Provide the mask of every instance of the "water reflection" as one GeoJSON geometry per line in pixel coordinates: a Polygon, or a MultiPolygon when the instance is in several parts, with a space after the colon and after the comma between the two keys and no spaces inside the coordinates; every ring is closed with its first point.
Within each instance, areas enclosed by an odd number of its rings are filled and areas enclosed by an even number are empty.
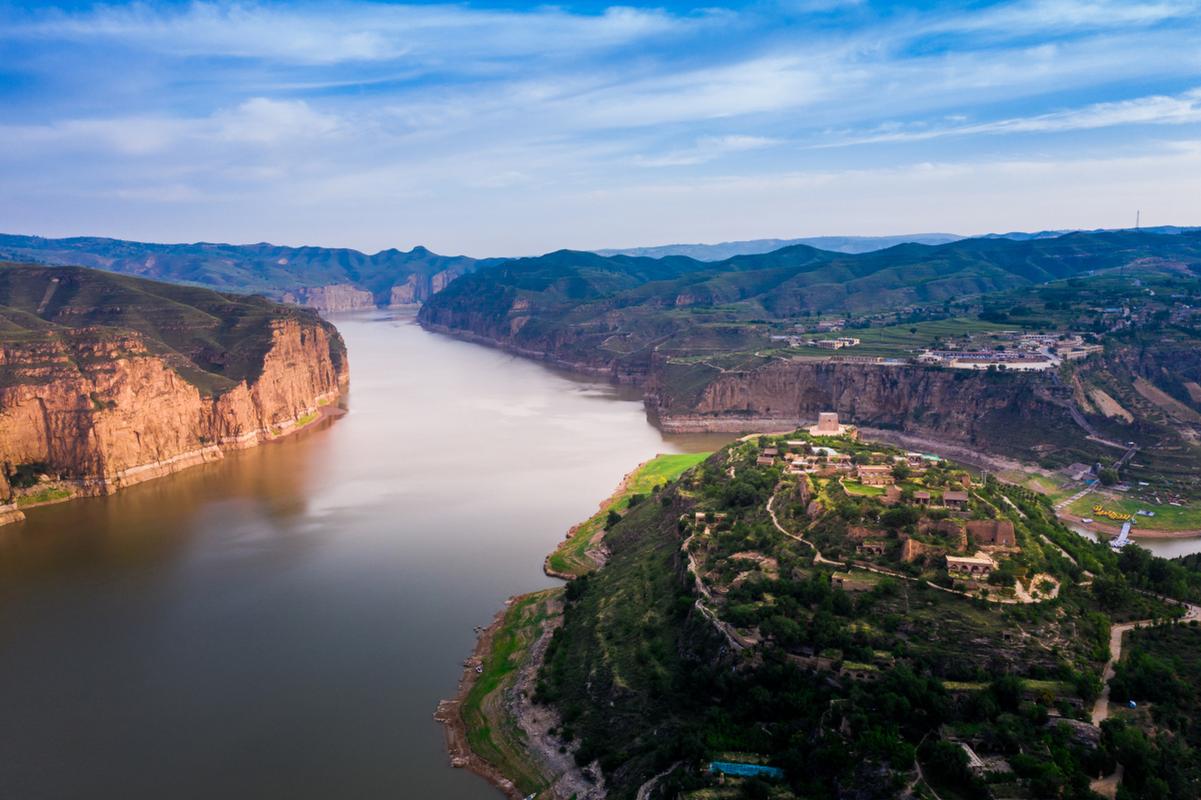
{"type": "Polygon", "coordinates": [[[408,317],[376,314],[337,321],[350,346],[353,385],[347,417],[324,427],[115,495],[33,510],[27,522],[0,532],[0,795],[28,798],[394,797],[493,798],[499,795],[474,776],[448,768],[433,710],[438,699],[450,694],[473,640],[472,627],[488,620],[506,596],[552,583],[540,573],[541,558],[571,524],[587,516],[629,468],[656,453],[715,446],[728,437],[665,439],[647,423],[635,392],[557,373],[499,352],[424,333],[408,317]]]}

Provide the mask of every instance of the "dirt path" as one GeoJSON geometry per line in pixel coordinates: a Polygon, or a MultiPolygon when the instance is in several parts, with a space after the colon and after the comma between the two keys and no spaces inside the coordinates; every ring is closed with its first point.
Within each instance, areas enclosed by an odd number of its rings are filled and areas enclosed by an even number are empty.
{"type": "Polygon", "coordinates": [[[676,762],[660,773],[656,775],[644,783],[639,789],[636,795],[636,800],[649,800],[650,795],[660,780],[664,778],[678,767],[683,762],[676,762]]]}
{"type": "Polygon", "coordinates": [[[810,547],[814,552],[815,556],[814,558],[815,562],[839,567],[846,567],[842,562],[829,559],[823,556],[820,550],[816,545],[799,534],[795,534],[785,529],[780,523],[773,508],[773,504],[775,496],[774,492],[766,504],[766,509],[776,529],[784,535],[810,547]]]}
{"type": "MultiPolygon", "coordinates": [[[[1147,619],[1118,624],[1111,627],[1110,646],[1110,657],[1106,664],[1103,675],[1104,686],[1100,695],[1094,705],[1092,716],[1092,724],[1097,726],[1109,716],[1110,681],[1116,673],[1116,665],[1121,659],[1122,641],[1126,632],[1133,629],[1168,623],[1147,619]]],[[[1172,620],[1168,622],[1188,622],[1201,619],[1201,606],[1185,603],[1179,603],[1186,608],[1186,614],[1178,620],[1172,620]]]]}

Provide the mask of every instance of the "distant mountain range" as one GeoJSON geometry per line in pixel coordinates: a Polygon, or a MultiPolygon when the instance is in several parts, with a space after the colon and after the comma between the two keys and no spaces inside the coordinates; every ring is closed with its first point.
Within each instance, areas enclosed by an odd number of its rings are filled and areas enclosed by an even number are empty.
{"type": "Polygon", "coordinates": [[[796,245],[804,245],[827,251],[851,254],[865,253],[907,243],[935,245],[956,241],[966,237],[947,233],[920,233],[892,236],[824,236],[789,239],[766,239],[746,240],[709,244],[674,244],[660,246],[604,249],[593,251],[601,255],[622,255],[655,258],[671,256],[685,256],[701,261],[719,261],[739,255],[751,255],[765,253],[796,245]]]}
{"type": "Polygon", "coordinates": [[[442,256],[419,246],[407,251],[391,249],[369,255],[349,248],[287,247],[264,243],[244,245],[205,243],[183,244],[158,244],[92,237],[58,239],[0,234],[0,260],[21,261],[55,265],[79,265],[171,282],[202,286],[226,291],[249,292],[330,311],[423,302],[455,278],[493,260],[479,260],[463,256],[442,256]]]}
{"type": "MultiPolygon", "coordinates": [[[[675,244],[645,247],[603,249],[592,251],[602,255],[624,255],[655,258],[671,256],[685,256],[701,261],[719,261],[740,255],[750,255],[766,253],[796,245],[805,245],[827,251],[849,254],[859,254],[883,250],[899,244],[913,243],[931,245],[945,244],[969,238],[1003,238],[1017,240],[1052,238],[1079,231],[1065,229],[1052,231],[994,233],[976,237],[970,237],[948,233],[921,233],[886,236],[824,236],[787,239],[766,239],[746,240],[709,244],[675,244]]],[[[1172,226],[1138,229],[1148,233],[1175,234],[1198,229],[1172,226]]],[[[1089,232],[1097,233],[1115,229],[1097,229],[1089,232]]]]}
{"type": "Polygon", "coordinates": [[[800,244],[763,254],[740,255],[715,263],[679,256],[652,258],[561,250],[538,258],[513,259],[491,269],[477,271],[455,282],[423,307],[420,319],[430,326],[488,340],[516,350],[543,353],[563,361],[606,370],[638,360],[635,371],[642,368],[662,341],[698,335],[684,332],[708,325],[703,336],[733,335],[732,330],[711,323],[782,319],[832,312],[863,314],[912,306],[930,306],[1135,264],[1201,274],[1201,231],[1169,236],[1147,231],[1117,231],[1015,239],[1004,237],[965,239],[941,245],[904,244],[864,254],[840,254],[800,244]]]}
{"type": "MultiPolygon", "coordinates": [[[[420,246],[407,251],[390,249],[371,254],[348,248],[289,247],[263,243],[239,245],[218,243],[160,244],[96,237],[51,239],[34,236],[0,234],[0,259],[61,266],[75,265],[166,281],[235,292],[252,293],[329,312],[424,303],[456,279],[484,267],[501,264],[560,263],[566,250],[534,258],[514,259],[440,255],[420,246]]],[[[719,272],[745,273],[798,262],[827,263],[835,276],[841,257],[887,253],[879,269],[923,262],[925,252],[904,249],[996,240],[1030,241],[1063,238],[1069,231],[995,233],[973,239],[945,233],[858,237],[823,236],[789,240],[777,239],[595,251],[594,256],[604,271],[621,273],[635,262],[603,260],[636,258],[647,262],[645,275],[717,272],[701,281],[718,296],[744,297],[743,292],[720,288],[722,283],[745,286],[746,278],[718,277],[719,272]]],[[[825,291],[808,287],[806,306],[842,292],[834,287],[857,279],[848,273],[846,280],[835,278],[825,291]]],[[[996,289],[984,275],[970,285],[952,282],[940,284],[974,292],[996,289]]],[[[1198,229],[1166,226],[1138,230],[1142,234],[1178,234],[1198,229]]],[[[788,301],[774,298],[770,302],[784,308],[788,301]]],[[[877,260],[855,262],[861,270],[877,260]]],[[[584,253],[569,255],[580,266],[584,253]]]]}

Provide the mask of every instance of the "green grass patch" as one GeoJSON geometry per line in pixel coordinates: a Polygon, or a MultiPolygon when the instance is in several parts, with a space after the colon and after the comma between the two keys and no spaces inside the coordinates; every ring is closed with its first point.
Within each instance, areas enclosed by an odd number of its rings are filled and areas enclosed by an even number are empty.
{"type": "Polygon", "coordinates": [[[882,487],[864,485],[860,483],[851,481],[844,481],[842,485],[847,494],[857,496],[881,496],[885,494],[885,489],[882,487]]]}
{"type": "Polygon", "coordinates": [[[483,662],[483,670],[460,706],[460,714],[466,727],[468,743],[474,752],[491,763],[514,782],[524,794],[540,791],[548,785],[544,777],[525,757],[524,734],[512,720],[506,718],[500,698],[509,680],[522,664],[532,643],[536,640],[543,624],[550,614],[549,603],[562,590],[552,589],[520,597],[506,611],[500,627],[493,636],[492,645],[483,662]]]}
{"type": "Polygon", "coordinates": [[[320,416],[319,412],[315,411],[303,415],[296,420],[295,427],[299,428],[309,424],[316,420],[320,416]]]}
{"type": "Polygon", "coordinates": [[[1168,504],[1157,504],[1134,498],[1111,496],[1097,492],[1091,492],[1068,506],[1069,513],[1083,517],[1094,517],[1100,522],[1112,524],[1122,524],[1099,516],[1093,510],[1094,505],[1100,505],[1107,509],[1131,515],[1135,525],[1134,530],[1135,534],[1140,527],[1167,530],[1182,530],[1201,529],[1201,504],[1195,503],[1183,506],[1175,506],[1168,504]],[[1136,514],[1139,509],[1154,512],[1155,516],[1149,517],[1136,514]]]}
{"type": "Polygon", "coordinates": [[[642,465],[630,479],[625,482],[624,490],[610,499],[599,511],[578,527],[570,538],[564,540],[548,558],[548,567],[556,573],[577,576],[593,571],[597,566],[586,553],[593,537],[602,530],[610,509],[623,514],[629,507],[631,498],[635,495],[649,495],[655,487],[669,483],[694,466],[705,460],[711,453],[661,454],[642,465]]]}
{"type": "Polygon", "coordinates": [[[72,496],[69,490],[61,488],[47,488],[36,493],[21,496],[17,498],[17,503],[18,507],[25,507],[55,502],[68,499],[72,496]]]}

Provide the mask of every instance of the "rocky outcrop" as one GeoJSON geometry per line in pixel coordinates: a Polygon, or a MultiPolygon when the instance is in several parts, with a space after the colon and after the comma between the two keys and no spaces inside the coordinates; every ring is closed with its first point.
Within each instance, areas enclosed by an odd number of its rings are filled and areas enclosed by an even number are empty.
{"type": "Polygon", "coordinates": [[[271,322],[257,373],[218,393],[207,393],[186,378],[190,366],[153,350],[141,334],[94,328],[78,329],[34,341],[0,343],[0,457],[6,476],[24,473],[26,480],[2,494],[15,496],[19,506],[74,495],[104,494],[189,467],[222,458],[226,450],[250,447],[285,434],[333,408],[349,378],[344,347],[335,329],[319,320],[284,316],[271,322]]]}
{"type": "Polygon", "coordinates": [[[1060,388],[1047,379],[1032,375],[971,372],[905,365],[844,364],[828,362],[778,360],[756,369],[716,373],[694,395],[667,382],[661,369],[652,370],[652,379],[647,386],[647,408],[669,432],[725,431],[730,432],[790,428],[816,419],[820,411],[837,411],[845,422],[937,436],[952,442],[985,446],[1007,442],[1015,446],[1027,446],[1054,427],[1067,436],[1076,432],[1060,388]]]}
{"type": "Polygon", "coordinates": [[[294,292],[287,292],[282,295],[283,302],[313,308],[323,313],[342,312],[374,308],[376,304],[372,293],[348,284],[332,284],[330,285],[299,289],[294,292]]]}

